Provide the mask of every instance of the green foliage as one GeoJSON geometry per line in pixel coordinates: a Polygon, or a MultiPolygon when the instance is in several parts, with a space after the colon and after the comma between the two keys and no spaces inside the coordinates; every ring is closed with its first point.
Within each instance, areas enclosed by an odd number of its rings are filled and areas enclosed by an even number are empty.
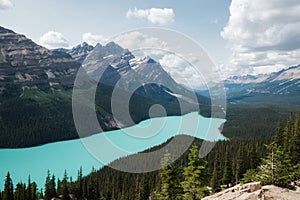
{"type": "Polygon", "coordinates": [[[179,174],[179,169],[174,166],[174,165],[170,163],[171,159],[171,154],[167,151],[161,162],[162,169],[160,171],[159,176],[161,181],[160,185],[160,189],[157,195],[157,200],[163,200],[172,199],[176,200],[181,198],[180,176],[178,176],[179,174]]]}
{"type": "Polygon", "coordinates": [[[13,184],[12,180],[10,176],[10,173],[8,172],[6,177],[5,182],[3,194],[3,200],[14,200],[14,191],[13,184]]]}
{"type": "Polygon", "coordinates": [[[227,148],[226,150],[225,161],[223,174],[222,181],[223,184],[227,185],[228,188],[229,186],[232,182],[233,175],[232,172],[232,167],[230,155],[230,150],[227,148]]]}
{"type": "Polygon", "coordinates": [[[293,167],[290,160],[286,158],[281,148],[277,144],[273,143],[274,144],[268,145],[268,148],[269,152],[266,157],[267,158],[262,159],[262,164],[256,169],[258,170],[248,170],[244,177],[243,181],[245,182],[254,181],[258,181],[262,182],[263,185],[273,184],[282,187],[289,187],[291,183],[293,180],[293,167]]]}
{"type": "Polygon", "coordinates": [[[288,107],[276,104],[258,103],[244,104],[238,103],[240,104],[228,104],[226,116],[227,121],[224,125],[224,130],[223,128],[222,134],[230,138],[236,137],[242,139],[247,139],[251,137],[256,137],[258,138],[263,136],[268,137],[273,136],[274,131],[277,125],[278,119],[280,118],[284,119],[284,118],[288,117],[290,111],[294,110],[294,107],[288,107]]]}
{"type": "Polygon", "coordinates": [[[247,170],[245,174],[244,175],[244,176],[241,181],[242,184],[246,183],[259,181],[258,177],[257,176],[257,170],[255,169],[250,169],[248,170],[247,170]]]}
{"type": "Polygon", "coordinates": [[[21,183],[17,183],[14,196],[15,198],[15,200],[26,200],[26,185],[20,182],[21,183]]]}
{"type": "Polygon", "coordinates": [[[266,185],[269,184],[275,184],[281,186],[286,186],[291,183],[292,180],[289,177],[290,170],[291,166],[291,162],[287,159],[282,150],[277,144],[272,144],[267,146],[269,152],[267,155],[267,157],[262,160],[262,164],[258,167],[258,171],[257,176],[259,180],[261,180],[262,184],[266,185]]]}
{"type": "Polygon", "coordinates": [[[203,197],[208,195],[209,193],[206,186],[207,186],[208,181],[207,162],[200,158],[199,157],[199,152],[198,147],[197,145],[193,145],[188,156],[188,166],[184,168],[184,172],[183,173],[184,179],[181,183],[184,192],[183,195],[183,200],[191,200],[200,199],[203,197]]]}
{"type": "Polygon", "coordinates": [[[219,154],[216,154],[214,162],[213,174],[212,175],[210,183],[213,192],[219,192],[221,189],[220,184],[221,186],[221,180],[220,182],[221,176],[220,171],[221,173],[220,165],[221,167],[220,162],[220,158],[219,154]]]}
{"type": "Polygon", "coordinates": [[[49,170],[48,169],[45,185],[45,194],[44,196],[45,200],[50,200],[55,197],[57,197],[56,188],[55,180],[55,176],[53,174],[51,179],[51,175],[49,170]]]}
{"type": "MultiPolygon", "coordinates": [[[[272,143],[272,137],[257,137],[244,139],[232,138],[231,140],[218,142],[212,151],[203,159],[198,158],[197,146],[201,146],[202,140],[196,139],[190,151],[185,153],[176,162],[169,164],[171,155],[167,153],[162,161],[163,167],[159,172],[155,172],[140,174],[134,174],[121,172],[108,167],[104,167],[98,171],[94,170],[86,177],[82,177],[82,168],[78,172],[77,180],[69,181],[66,175],[63,181],[57,181],[57,189],[55,182],[55,177],[48,172],[46,179],[44,197],[43,196],[43,191],[38,192],[34,192],[34,182],[29,181],[27,186],[23,183],[17,183],[14,196],[15,200],[28,200],[25,195],[28,193],[28,188],[40,198],[49,199],[56,196],[63,195],[68,198],[67,194],[74,194],[78,200],[89,199],[118,199],[122,200],[133,199],[148,199],[151,195],[151,199],[197,199],[202,194],[207,192],[206,186],[212,186],[212,191],[217,193],[221,188],[222,178],[227,177],[233,184],[234,180],[238,183],[241,178],[243,182],[254,181],[259,181],[259,175],[264,171],[265,182],[270,182],[270,169],[269,165],[271,149],[263,145],[272,143]],[[260,164],[259,158],[265,158],[260,164]]],[[[277,167],[275,172],[276,176],[272,181],[274,184],[284,186],[288,183],[300,179],[300,167],[292,157],[295,157],[295,152],[298,147],[296,142],[293,148],[290,148],[289,153],[284,153],[284,146],[272,149],[276,156],[273,157],[279,160],[275,162],[277,167]]],[[[297,137],[298,132],[296,122],[298,117],[293,117],[291,132],[286,133],[292,140],[297,137]]],[[[186,141],[180,138],[185,136],[176,136],[178,142],[177,146],[183,145],[179,142],[186,141]]],[[[147,152],[153,151],[168,143],[158,146],[146,151],[147,152]]],[[[114,161],[122,163],[125,158],[130,160],[132,156],[114,161]]],[[[142,161],[150,165],[153,161],[150,159],[142,161]]],[[[2,200],[4,199],[4,191],[1,196],[2,200]]]]}
{"type": "MultiPolygon", "coordinates": [[[[36,196],[37,190],[37,186],[35,182],[31,182],[30,175],[28,178],[28,182],[27,187],[25,191],[26,195],[25,193],[26,200],[36,200],[37,198],[37,194],[36,196]]],[[[24,186],[25,188],[25,185],[24,186]]]]}
{"type": "Polygon", "coordinates": [[[279,120],[275,133],[274,142],[280,146],[283,146],[284,142],[284,127],[281,120],[279,120]]]}
{"type": "Polygon", "coordinates": [[[68,185],[68,178],[66,170],[65,169],[64,176],[64,177],[62,181],[62,200],[70,200],[68,185]]]}
{"type": "MultiPolygon", "coordinates": [[[[79,137],[75,127],[72,111],[72,88],[70,87],[49,90],[49,84],[47,88],[43,88],[25,87],[16,91],[16,94],[12,92],[13,88],[8,90],[9,95],[0,95],[0,148],[12,148],[29,147],[47,143],[75,139],[79,137]]],[[[135,92],[130,99],[129,106],[133,121],[137,123],[141,121],[149,118],[149,110],[152,105],[156,104],[160,104],[165,108],[168,115],[182,115],[179,104],[178,100],[167,101],[154,98],[146,97],[135,92]]],[[[113,119],[111,105],[111,96],[115,87],[99,83],[96,93],[95,100],[95,107],[97,116],[101,126],[104,131],[109,131],[118,128],[111,123],[113,119]]],[[[201,114],[206,116],[210,113],[209,98],[199,97],[200,107],[201,114]]],[[[194,105],[186,105],[191,108],[186,112],[195,111],[194,105]]],[[[81,105],[86,109],[90,109],[89,105],[81,105]]],[[[117,103],[123,105],[122,99],[117,103]]],[[[172,95],[167,95],[175,99],[172,95]]],[[[125,96],[126,91],[123,91],[125,96]]],[[[127,124],[128,126],[133,124],[127,124]]]]}
{"type": "Polygon", "coordinates": [[[269,145],[267,145],[268,154],[262,160],[262,164],[255,170],[251,171],[248,170],[244,177],[243,181],[246,182],[255,180],[256,181],[260,181],[264,184],[273,184],[282,187],[292,188],[294,187],[290,184],[294,181],[298,180],[300,177],[299,165],[300,165],[299,159],[299,155],[300,144],[298,139],[299,135],[300,121],[300,115],[298,112],[296,115],[290,114],[285,127],[279,122],[273,142],[269,145]]]}

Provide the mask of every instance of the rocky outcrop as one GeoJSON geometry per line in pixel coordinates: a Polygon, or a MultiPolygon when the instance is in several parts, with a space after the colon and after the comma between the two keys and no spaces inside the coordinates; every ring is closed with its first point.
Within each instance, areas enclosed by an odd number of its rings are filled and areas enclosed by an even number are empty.
{"type": "Polygon", "coordinates": [[[282,188],[272,185],[263,186],[258,182],[254,182],[256,183],[250,183],[242,185],[240,184],[222,191],[211,196],[209,196],[202,199],[205,200],[234,200],[232,199],[239,200],[299,200],[300,198],[300,190],[298,187],[296,191],[282,188]]]}
{"type": "MultiPolygon", "coordinates": [[[[177,83],[164,69],[160,64],[160,63],[148,56],[140,58],[135,57],[128,49],[124,49],[113,41],[104,46],[97,44],[93,51],[89,53],[82,65],[90,77],[104,84],[112,86],[115,88],[119,88],[125,91],[134,91],[138,94],[152,99],[170,102],[178,102],[178,99],[187,104],[195,104],[199,103],[204,104],[209,104],[210,100],[207,98],[199,95],[196,99],[194,93],[177,83]]],[[[191,110],[186,111],[190,112],[191,110]]]]}
{"type": "Polygon", "coordinates": [[[52,51],[38,45],[23,35],[19,34],[7,29],[0,27],[0,92],[9,92],[10,85],[21,88],[25,86],[32,87],[38,87],[42,84],[44,89],[54,88],[59,89],[63,87],[72,87],[76,73],[80,66],[80,63],[74,61],[69,54],[62,52],[52,51]]]}
{"type": "Polygon", "coordinates": [[[93,46],[86,43],[87,42],[82,42],[84,43],[77,45],[77,46],[72,48],[71,50],[67,50],[66,53],[70,54],[74,60],[75,59],[78,62],[83,63],[86,58],[90,52],[94,50],[94,48],[93,46]]]}
{"type": "Polygon", "coordinates": [[[8,148],[25,147],[37,145],[74,138],[78,137],[74,125],[72,117],[72,109],[71,104],[72,90],[77,72],[81,65],[77,62],[67,53],[54,51],[45,48],[35,43],[26,37],[11,30],[0,27],[0,148],[8,148]]]}

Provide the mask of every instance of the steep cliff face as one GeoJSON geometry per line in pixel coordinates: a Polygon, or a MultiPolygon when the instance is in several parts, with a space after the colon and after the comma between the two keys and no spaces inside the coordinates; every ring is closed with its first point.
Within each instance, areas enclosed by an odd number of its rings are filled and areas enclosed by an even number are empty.
{"type": "Polygon", "coordinates": [[[31,40],[20,34],[18,34],[10,30],[0,27],[0,94],[12,94],[14,91],[9,91],[12,87],[20,91],[26,86],[29,87],[37,87],[43,89],[60,89],[64,87],[72,87],[76,73],[80,66],[80,64],[74,61],[69,54],[62,52],[52,51],[36,44],[31,40]]]}
{"type": "Polygon", "coordinates": [[[38,45],[23,35],[19,34],[7,29],[0,27],[0,147],[19,147],[32,146],[61,140],[70,139],[78,137],[74,125],[72,118],[71,100],[73,84],[78,70],[81,65],[77,62],[67,53],[52,51],[38,45]]]}
{"type": "Polygon", "coordinates": [[[67,50],[66,52],[72,56],[75,60],[81,63],[83,63],[85,59],[88,55],[90,52],[94,50],[94,47],[91,45],[90,45],[85,42],[81,43],[83,44],[76,45],[78,46],[72,48],[71,50],[67,50]]]}

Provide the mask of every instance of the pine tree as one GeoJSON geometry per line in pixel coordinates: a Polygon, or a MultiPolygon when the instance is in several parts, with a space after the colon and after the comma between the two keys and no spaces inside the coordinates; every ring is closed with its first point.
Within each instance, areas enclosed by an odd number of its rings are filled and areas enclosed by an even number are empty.
{"type": "Polygon", "coordinates": [[[45,200],[50,200],[54,197],[57,197],[56,188],[55,177],[53,174],[51,179],[50,176],[51,178],[51,176],[50,172],[48,169],[47,174],[45,185],[45,200]]]}
{"type": "Polygon", "coordinates": [[[50,176],[50,172],[48,169],[47,174],[47,175],[45,183],[45,194],[44,196],[45,200],[51,200],[53,197],[51,193],[50,185],[51,177],[50,179],[51,174],[50,176]]]}
{"type": "Polygon", "coordinates": [[[205,196],[209,194],[208,190],[207,189],[206,184],[208,181],[208,174],[206,166],[207,166],[207,162],[200,158],[199,155],[198,146],[194,144],[190,150],[190,152],[188,157],[189,163],[188,161],[188,166],[184,168],[183,177],[184,175],[184,180],[181,184],[183,188],[184,193],[183,196],[183,200],[191,200],[200,199],[205,196]]]}
{"type": "Polygon", "coordinates": [[[37,186],[36,182],[32,182],[31,185],[32,193],[31,191],[32,199],[35,200],[37,199],[37,186]]]}
{"type": "Polygon", "coordinates": [[[293,114],[291,113],[288,120],[285,129],[284,127],[283,136],[283,151],[287,154],[285,155],[290,155],[291,151],[291,145],[290,145],[292,140],[291,135],[291,134],[293,131],[293,120],[294,122],[293,114]]]}
{"type": "Polygon", "coordinates": [[[246,183],[260,181],[257,175],[257,170],[255,169],[251,169],[247,170],[243,177],[241,181],[241,183],[246,183]]]}
{"type": "Polygon", "coordinates": [[[80,200],[83,196],[83,182],[82,178],[83,178],[82,172],[82,168],[81,166],[78,172],[78,174],[77,181],[79,186],[78,190],[79,190],[77,195],[80,200]]]}
{"type": "Polygon", "coordinates": [[[14,200],[14,191],[13,184],[12,180],[10,176],[10,174],[8,171],[6,178],[4,187],[3,196],[3,200],[14,200]]]}
{"type": "Polygon", "coordinates": [[[232,171],[230,157],[229,146],[227,146],[226,151],[224,167],[223,175],[222,180],[223,184],[227,185],[228,188],[229,186],[232,182],[232,176],[233,178],[232,171]]]}
{"type": "Polygon", "coordinates": [[[37,197],[38,195],[38,199],[44,199],[44,194],[43,196],[44,192],[43,194],[43,189],[39,189],[41,190],[39,191],[37,197]]]}
{"type": "Polygon", "coordinates": [[[250,160],[250,169],[256,169],[259,164],[259,158],[257,150],[257,146],[254,146],[252,147],[250,153],[251,151],[250,160]]]}
{"type": "Polygon", "coordinates": [[[17,184],[16,187],[14,198],[16,200],[26,200],[26,198],[25,194],[26,188],[24,184],[20,182],[20,183],[17,184]]]}
{"type": "Polygon", "coordinates": [[[68,178],[66,170],[65,169],[64,176],[64,177],[62,181],[62,200],[70,200],[69,192],[68,187],[68,178]]]}
{"type": "Polygon", "coordinates": [[[274,138],[274,142],[280,146],[282,146],[283,148],[284,142],[284,127],[282,121],[283,120],[279,120],[278,124],[277,125],[274,138]]]}
{"type": "Polygon", "coordinates": [[[26,191],[26,199],[29,200],[33,200],[32,197],[32,190],[31,185],[32,187],[30,177],[29,175],[28,179],[28,183],[26,191]]]}
{"type": "Polygon", "coordinates": [[[171,158],[171,154],[167,151],[161,162],[162,169],[160,171],[159,175],[161,182],[160,187],[160,191],[156,194],[156,198],[159,200],[165,200],[172,199],[177,200],[175,199],[180,199],[182,192],[182,190],[180,186],[180,169],[175,167],[171,162],[170,164],[171,158]]]}
{"type": "Polygon", "coordinates": [[[135,193],[135,200],[143,200],[145,199],[144,188],[145,187],[144,183],[144,179],[141,177],[143,176],[137,175],[136,181],[134,182],[136,182],[135,193]]]}
{"type": "Polygon", "coordinates": [[[242,176],[243,165],[243,161],[242,157],[241,146],[239,146],[236,157],[235,162],[234,168],[233,171],[236,185],[237,184],[240,182],[241,174],[242,176]]]}
{"type": "Polygon", "coordinates": [[[55,176],[53,174],[52,177],[50,181],[50,192],[51,190],[52,197],[57,197],[56,186],[55,176]]]}
{"type": "Polygon", "coordinates": [[[164,156],[161,163],[162,167],[162,168],[160,172],[161,185],[159,193],[157,195],[157,199],[160,200],[166,200],[170,199],[169,189],[170,187],[170,175],[171,169],[173,166],[169,163],[171,159],[171,156],[169,152],[167,152],[164,156]]]}
{"type": "Polygon", "coordinates": [[[98,185],[97,181],[98,183],[96,176],[95,177],[95,172],[94,168],[93,168],[88,181],[87,186],[87,198],[92,200],[97,199],[99,194],[98,193],[98,186],[96,185],[98,185]]]}
{"type": "Polygon", "coordinates": [[[220,174],[221,171],[220,166],[220,160],[218,152],[215,157],[214,164],[213,175],[212,173],[211,183],[212,191],[215,192],[219,192],[221,189],[220,184],[221,186],[220,179],[221,175],[220,174]]]}
{"type": "Polygon", "coordinates": [[[57,180],[57,190],[56,188],[57,194],[58,196],[62,194],[62,181],[60,181],[59,177],[57,180]]]}
{"type": "Polygon", "coordinates": [[[293,173],[291,161],[284,155],[284,153],[281,148],[276,143],[272,143],[272,144],[267,146],[269,152],[267,155],[267,157],[262,160],[262,166],[261,164],[258,168],[257,177],[263,184],[272,184],[283,187],[288,187],[292,181],[292,173],[293,173]]]}
{"type": "Polygon", "coordinates": [[[295,165],[300,164],[300,111],[299,114],[298,112],[294,121],[293,132],[291,135],[292,135],[292,142],[291,147],[292,145],[291,155],[291,159],[293,164],[295,165]]]}

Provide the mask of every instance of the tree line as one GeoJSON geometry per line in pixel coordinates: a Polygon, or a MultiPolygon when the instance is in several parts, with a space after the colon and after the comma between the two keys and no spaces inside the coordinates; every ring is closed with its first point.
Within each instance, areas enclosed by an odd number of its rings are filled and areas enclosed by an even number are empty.
{"type": "MultiPolygon", "coordinates": [[[[218,142],[212,151],[204,158],[199,158],[198,154],[198,150],[203,141],[196,138],[188,152],[184,153],[175,163],[168,163],[173,156],[167,151],[161,162],[162,169],[155,172],[136,174],[121,172],[113,169],[106,166],[99,170],[92,169],[91,173],[86,176],[82,176],[82,168],[78,172],[78,177],[74,180],[68,176],[66,171],[62,180],[58,179],[48,171],[46,179],[44,190],[37,190],[36,183],[31,181],[29,176],[27,184],[23,183],[19,183],[14,187],[8,172],[3,192],[0,192],[0,200],[33,200],[38,198],[42,198],[48,200],[54,197],[62,199],[70,199],[72,195],[78,199],[87,199],[91,200],[102,199],[137,199],[135,200],[155,199],[159,200],[166,199],[180,199],[184,200],[195,199],[200,199],[205,196],[218,191],[222,189],[241,182],[260,181],[264,184],[273,184],[284,187],[293,188],[292,182],[300,179],[300,112],[295,115],[291,114],[286,123],[280,121],[276,129],[274,136],[267,137],[245,138],[233,138],[229,140],[218,142]]],[[[158,146],[147,151],[152,151],[162,147],[158,146]]],[[[151,163],[151,159],[144,162],[151,163]]],[[[130,155],[129,157],[122,159],[130,159],[130,155]]]]}

